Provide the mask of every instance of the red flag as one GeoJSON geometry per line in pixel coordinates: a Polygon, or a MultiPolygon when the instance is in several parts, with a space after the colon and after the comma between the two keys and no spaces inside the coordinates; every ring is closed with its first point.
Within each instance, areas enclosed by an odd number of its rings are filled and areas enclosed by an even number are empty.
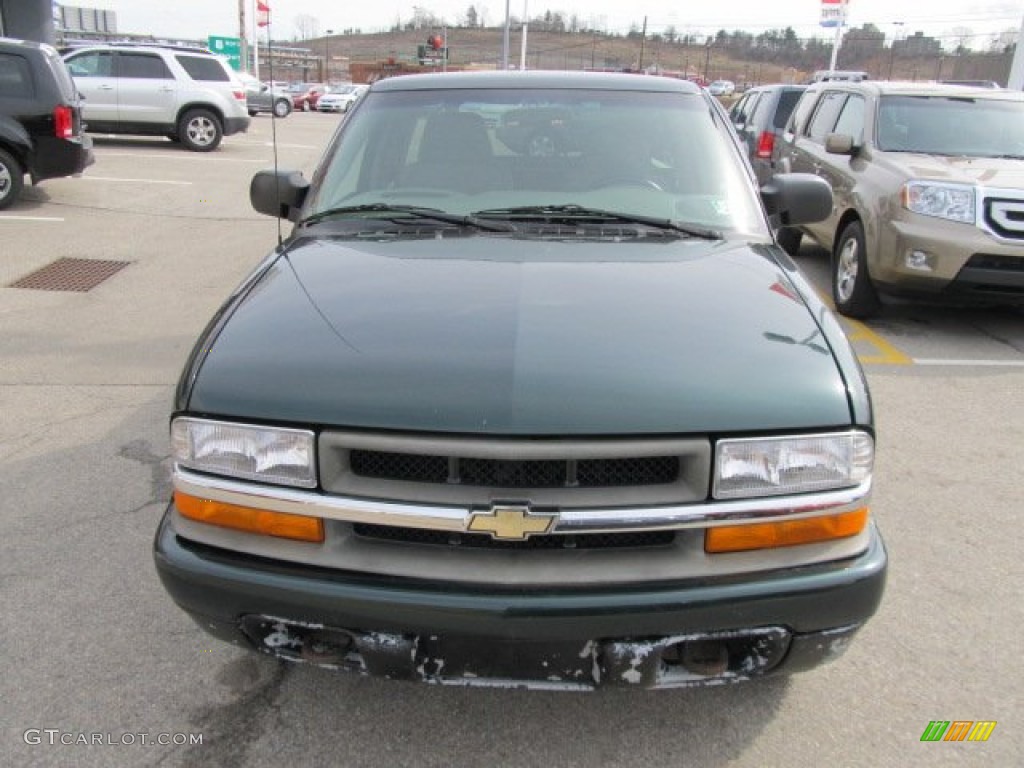
{"type": "Polygon", "coordinates": [[[262,0],[256,0],[256,11],[257,25],[261,27],[269,26],[270,20],[270,8],[268,3],[262,2],[262,0]]]}

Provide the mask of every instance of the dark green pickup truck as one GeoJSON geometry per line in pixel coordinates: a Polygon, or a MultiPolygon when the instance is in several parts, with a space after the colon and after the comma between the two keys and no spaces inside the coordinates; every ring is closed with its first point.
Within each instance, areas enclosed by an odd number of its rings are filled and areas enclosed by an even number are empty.
{"type": "Polygon", "coordinates": [[[836,319],[773,240],[772,227],[823,218],[832,206],[828,184],[810,175],[777,176],[759,191],[722,107],[693,84],[667,78],[583,73],[458,73],[396,78],[376,83],[339,127],[311,181],[289,171],[257,173],[250,192],[256,210],[294,221],[292,232],[222,306],[196,345],[181,379],[171,420],[175,493],[155,538],[156,567],[171,597],[206,630],[221,638],[288,659],[394,678],[443,683],[582,689],[612,685],[658,688],[733,681],[808,668],[839,654],[881,601],[887,556],[869,511],[875,439],[871,404],[863,373],[836,319]],[[558,135],[520,137],[525,125],[558,135]]]}

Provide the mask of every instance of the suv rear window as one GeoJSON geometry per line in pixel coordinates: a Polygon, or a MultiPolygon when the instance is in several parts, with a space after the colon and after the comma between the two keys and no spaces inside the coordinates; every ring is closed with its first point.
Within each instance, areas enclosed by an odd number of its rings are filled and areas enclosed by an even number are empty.
{"type": "Polygon", "coordinates": [[[201,81],[230,82],[230,74],[217,58],[209,57],[204,57],[185,55],[179,55],[175,57],[192,80],[201,81]]]}
{"type": "Polygon", "coordinates": [[[0,98],[32,98],[35,94],[35,90],[28,61],[24,57],[17,55],[0,53],[0,98]]]}
{"type": "Polygon", "coordinates": [[[799,89],[780,92],[778,104],[773,121],[773,125],[780,130],[784,128],[795,106],[803,92],[799,89]]]}

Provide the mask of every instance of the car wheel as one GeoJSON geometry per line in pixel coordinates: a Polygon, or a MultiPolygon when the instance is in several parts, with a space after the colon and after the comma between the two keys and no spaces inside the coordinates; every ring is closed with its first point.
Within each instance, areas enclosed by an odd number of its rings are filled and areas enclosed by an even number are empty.
{"type": "Polygon", "coordinates": [[[776,238],[779,245],[786,253],[792,256],[796,256],[799,252],[802,239],[802,232],[796,229],[783,227],[776,232],[776,238]]]}
{"type": "Polygon", "coordinates": [[[0,149],[0,211],[12,205],[19,196],[23,187],[24,179],[24,172],[17,160],[6,151],[0,149]]]}
{"type": "Polygon", "coordinates": [[[200,152],[212,151],[219,145],[223,136],[223,130],[220,122],[216,115],[205,109],[193,109],[186,112],[181,119],[178,128],[178,134],[184,146],[190,150],[200,152]]]}
{"type": "Polygon", "coordinates": [[[258,113],[258,110],[254,110],[252,109],[248,110],[249,117],[256,117],[258,113]]]}
{"type": "Polygon", "coordinates": [[[850,317],[861,318],[867,317],[877,311],[879,304],[877,294],[870,278],[862,224],[857,220],[846,226],[836,244],[832,264],[832,287],[833,297],[837,310],[842,314],[850,317]]]}
{"type": "Polygon", "coordinates": [[[275,102],[273,110],[276,117],[281,118],[287,117],[292,110],[291,104],[285,100],[279,100],[275,102]]]}

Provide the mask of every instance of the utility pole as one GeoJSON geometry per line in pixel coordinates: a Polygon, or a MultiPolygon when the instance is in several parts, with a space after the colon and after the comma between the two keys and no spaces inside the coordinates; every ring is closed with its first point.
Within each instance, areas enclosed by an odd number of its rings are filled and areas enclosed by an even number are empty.
{"type": "Polygon", "coordinates": [[[246,28],[246,15],[245,10],[246,0],[238,0],[239,27],[240,49],[241,64],[242,70],[248,72],[250,71],[249,64],[247,39],[246,28]]]}
{"type": "Polygon", "coordinates": [[[510,30],[510,0],[506,0],[505,7],[505,19],[503,39],[502,66],[502,70],[508,70],[509,60],[510,30]]]}
{"type": "Polygon", "coordinates": [[[647,22],[647,16],[645,16],[643,22],[640,51],[638,69],[641,73],[643,70],[644,52],[646,36],[647,22]]]}
{"type": "Polygon", "coordinates": [[[520,60],[520,71],[526,70],[527,41],[528,27],[528,0],[524,0],[524,7],[522,25],[522,34],[520,60]]]}
{"type": "Polygon", "coordinates": [[[1024,19],[1018,36],[1008,81],[1008,88],[1015,90],[1024,90],[1024,19]]]}

